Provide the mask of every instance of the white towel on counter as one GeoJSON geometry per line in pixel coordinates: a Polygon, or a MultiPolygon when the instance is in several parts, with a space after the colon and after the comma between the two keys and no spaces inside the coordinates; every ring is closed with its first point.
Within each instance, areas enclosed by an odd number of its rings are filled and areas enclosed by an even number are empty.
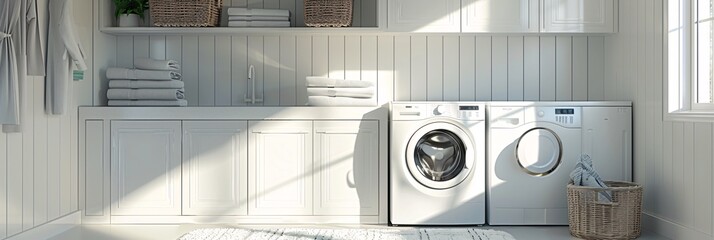
{"type": "Polygon", "coordinates": [[[289,17],[283,16],[229,16],[228,19],[230,21],[290,21],[289,17]]]}
{"type": "Polygon", "coordinates": [[[368,87],[366,88],[307,88],[307,96],[319,96],[340,97],[366,98],[373,98],[375,90],[374,87],[368,87]]]}
{"type": "Polygon", "coordinates": [[[109,100],[108,103],[109,106],[142,106],[169,107],[173,106],[178,107],[184,107],[188,104],[187,100],[182,99],[180,100],[124,100],[109,100]]]}
{"type": "Polygon", "coordinates": [[[372,82],[355,80],[350,80],[338,79],[322,77],[306,77],[307,85],[309,87],[321,87],[344,88],[362,88],[373,87],[374,85],[372,82]]]}
{"type": "Polygon", "coordinates": [[[290,27],[290,22],[288,21],[229,21],[228,24],[229,27],[290,27]]]}
{"type": "Polygon", "coordinates": [[[179,80],[162,81],[142,80],[109,80],[109,88],[116,88],[139,89],[180,89],[184,88],[184,82],[179,80]]]}
{"type": "Polygon", "coordinates": [[[181,80],[181,74],[175,71],[153,70],[127,69],[128,68],[108,68],[106,71],[106,77],[109,79],[132,80],[181,80]]]}
{"type": "Polygon", "coordinates": [[[313,106],[377,106],[376,99],[366,98],[360,98],[338,97],[316,96],[308,96],[308,105],[313,106]]]}
{"type": "Polygon", "coordinates": [[[111,100],[177,100],[185,98],[183,89],[109,89],[107,92],[107,98],[111,100]]]}
{"type": "Polygon", "coordinates": [[[147,58],[136,58],[134,61],[134,67],[138,69],[147,70],[180,70],[180,66],[178,61],[172,60],[159,60],[147,58]]]}
{"type": "Polygon", "coordinates": [[[238,8],[232,7],[228,8],[227,12],[229,16],[263,16],[286,17],[290,17],[290,11],[281,9],[260,9],[242,8],[238,8]]]}

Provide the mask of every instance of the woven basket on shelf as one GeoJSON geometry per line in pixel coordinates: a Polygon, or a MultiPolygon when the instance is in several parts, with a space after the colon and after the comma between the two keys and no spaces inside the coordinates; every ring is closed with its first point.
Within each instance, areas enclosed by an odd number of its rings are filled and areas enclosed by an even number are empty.
{"type": "Polygon", "coordinates": [[[353,0],[304,0],[304,11],[305,25],[312,27],[347,27],[351,26],[352,20],[353,4],[353,0]]]}
{"type": "Polygon", "coordinates": [[[571,184],[567,186],[569,225],[570,232],[573,236],[585,239],[634,239],[641,235],[641,221],[642,187],[634,183],[610,181],[606,181],[608,188],[603,189],[590,187],[578,186],[571,184]],[[611,193],[612,197],[612,203],[602,202],[598,201],[599,192],[607,191],[611,193]]]}
{"type": "Polygon", "coordinates": [[[218,26],[220,18],[219,19],[222,5],[222,0],[149,0],[151,17],[155,26],[166,27],[213,27],[218,26]]]}

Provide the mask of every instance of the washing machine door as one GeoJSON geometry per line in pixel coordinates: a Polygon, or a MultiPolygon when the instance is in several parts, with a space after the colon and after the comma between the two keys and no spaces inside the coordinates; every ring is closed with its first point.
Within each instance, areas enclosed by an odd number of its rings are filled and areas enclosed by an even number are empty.
{"type": "Polygon", "coordinates": [[[457,185],[467,178],[474,165],[474,155],[473,140],[467,132],[454,124],[445,122],[435,122],[426,125],[418,130],[411,138],[407,146],[406,155],[406,163],[411,174],[417,181],[428,188],[437,189],[444,189],[451,188],[457,185]]]}
{"type": "Polygon", "coordinates": [[[557,169],[560,165],[562,160],[563,146],[560,138],[555,131],[545,127],[535,127],[526,131],[517,139],[515,151],[516,160],[521,169],[528,174],[535,176],[547,176],[557,169]]]}

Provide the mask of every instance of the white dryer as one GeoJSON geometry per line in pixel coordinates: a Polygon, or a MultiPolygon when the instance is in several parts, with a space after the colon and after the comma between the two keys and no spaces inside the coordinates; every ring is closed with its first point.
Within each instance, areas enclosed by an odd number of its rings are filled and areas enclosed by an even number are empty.
{"type": "Polygon", "coordinates": [[[485,107],[484,103],[408,102],[393,102],[392,107],[391,122],[390,153],[389,219],[392,225],[477,225],[485,223],[485,164],[486,160],[485,155],[485,107]]]}
{"type": "Polygon", "coordinates": [[[565,187],[569,180],[569,174],[575,166],[581,153],[581,140],[582,134],[581,121],[582,107],[563,107],[534,103],[505,103],[501,105],[494,103],[490,105],[489,118],[489,199],[489,225],[568,225],[565,187]]]}

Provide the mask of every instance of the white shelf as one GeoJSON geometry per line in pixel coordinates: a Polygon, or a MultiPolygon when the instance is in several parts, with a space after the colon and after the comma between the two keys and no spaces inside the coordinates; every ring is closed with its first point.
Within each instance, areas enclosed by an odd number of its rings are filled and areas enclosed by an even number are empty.
{"type": "Polygon", "coordinates": [[[241,34],[259,33],[270,34],[313,34],[317,33],[334,34],[356,33],[359,34],[384,32],[379,27],[356,27],[334,28],[291,27],[279,28],[252,28],[230,27],[209,27],[197,28],[191,27],[187,28],[161,27],[102,27],[101,32],[113,35],[165,35],[220,34],[232,35],[241,34]]]}

